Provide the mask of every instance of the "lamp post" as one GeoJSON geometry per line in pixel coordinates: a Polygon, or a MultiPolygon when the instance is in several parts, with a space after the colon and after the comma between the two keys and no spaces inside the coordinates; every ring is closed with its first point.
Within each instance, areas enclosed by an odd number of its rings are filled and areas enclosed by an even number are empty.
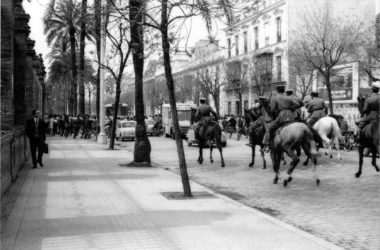
{"type": "MultiPolygon", "coordinates": [[[[97,138],[97,142],[100,144],[106,144],[107,142],[107,137],[105,133],[104,118],[105,107],[104,106],[104,85],[105,69],[101,67],[100,68],[100,80],[99,107],[100,105],[99,114],[99,121],[100,131],[97,138]]],[[[105,54],[106,44],[105,23],[106,19],[104,13],[102,13],[101,16],[101,34],[100,41],[101,39],[100,61],[100,65],[104,65],[105,63],[105,54]]],[[[102,0],[101,7],[101,8],[105,9],[105,4],[106,0],[102,0]]]]}

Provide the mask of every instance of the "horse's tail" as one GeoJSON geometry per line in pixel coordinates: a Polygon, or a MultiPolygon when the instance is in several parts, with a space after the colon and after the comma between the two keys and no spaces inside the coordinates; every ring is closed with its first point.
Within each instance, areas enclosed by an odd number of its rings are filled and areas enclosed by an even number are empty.
{"type": "Polygon", "coordinates": [[[320,152],[317,151],[317,147],[316,142],[314,139],[314,135],[312,131],[307,127],[306,126],[305,133],[305,138],[307,138],[306,143],[309,143],[310,153],[312,156],[316,157],[320,155],[320,152]]]}
{"type": "Polygon", "coordinates": [[[341,131],[338,123],[336,119],[332,119],[332,123],[330,124],[332,124],[333,134],[335,138],[339,138],[338,139],[343,137],[341,133],[341,131]]]}

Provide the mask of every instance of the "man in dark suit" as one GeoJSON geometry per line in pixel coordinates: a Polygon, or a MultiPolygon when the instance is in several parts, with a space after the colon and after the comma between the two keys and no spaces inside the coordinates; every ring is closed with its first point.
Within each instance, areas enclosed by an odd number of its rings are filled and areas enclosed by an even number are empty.
{"type": "Polygon", "coordinates": [[[47,125],[40,117],[40,113],[38,110],[34,110],[33,109],[32,114],[33,117],[27,120],[26,125],[25,132],[29,139],[30,143],[30,147],[32,156],[33,168],[37,168],[37,161],[42,168],[43,166],[42,160],[43,150],[43,145],[46,139],[46,133],[47,125]],[[38,150],[38,155],[36,158],[37,148],[38,150]]]}

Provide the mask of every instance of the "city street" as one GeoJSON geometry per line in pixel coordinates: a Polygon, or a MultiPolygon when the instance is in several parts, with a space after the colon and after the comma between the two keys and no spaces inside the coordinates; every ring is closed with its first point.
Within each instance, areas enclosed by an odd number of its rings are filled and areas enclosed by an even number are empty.
{"type": "MultiPolygon", "coordinates": [[[[358,160],[357,151],[341,152],[343,160],[337,161],[335,152],[332,160],[324,155],[320,157],[318,171],[321,182],[321,186],[316,186],[312,176],[311,164],[306,168],[300,163],[294,172],[293,179],[289,186],[285,188],[280,184],[275,185],[271,183],[274,176],[269,155],[266,155],[268,169],[263,170],[261,156],[256,153],[255,168],[249,168],[250,156],[250,148],[244,145],[248,140],[244,138],[240,141],[236,141],[236,134],[232,139],[228,139],[227,147],[223,149],[226,165],[225,169],[220,167],[220,159],[218,150],[214,150],[214,164],[208,160],[209,149],[204,149],[205,160],[202,166],[197,164],[198,148],[185,146],[188,168],[191,179],[217,192],[225,195],[246,205],[259,210],[280,220],[302,229],[346,249],[377,249],[380,245],[380,226],[378,218],[378,209],[380,205],[380,175],[376,173],[370,163],[370,158],[365,158],[362,177],[358,179],[353,176],[357,170],[358,160]]],[[[178,163],[174,140],[163,137],[150,137],[152,148],[152,159],[155,165],[167,168],[171,171],[178,172],[178,163]]],[[[129,151],[133,150],[133,142],[120,142],[120,148],[129,151]]],[[[288,165],[282,166],[282,171],[286,170],[288,165]]],[[[287,157],[288,164],[291,161],[287,157]]]]}

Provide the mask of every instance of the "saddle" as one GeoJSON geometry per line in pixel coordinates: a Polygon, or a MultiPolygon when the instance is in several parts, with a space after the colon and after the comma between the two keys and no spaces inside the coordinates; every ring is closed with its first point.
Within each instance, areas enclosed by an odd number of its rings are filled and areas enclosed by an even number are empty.
{"type": "Polygon", "coordinates": [[[215,126],[215,125],[219,126],[220,125],[216,122],[212,120],[207,120],[209,121],[205,121],[205,122],[200,124],[199,135],[202,138],[204,138],[204,134],[207,128],[211,126],[215,126]]]}

